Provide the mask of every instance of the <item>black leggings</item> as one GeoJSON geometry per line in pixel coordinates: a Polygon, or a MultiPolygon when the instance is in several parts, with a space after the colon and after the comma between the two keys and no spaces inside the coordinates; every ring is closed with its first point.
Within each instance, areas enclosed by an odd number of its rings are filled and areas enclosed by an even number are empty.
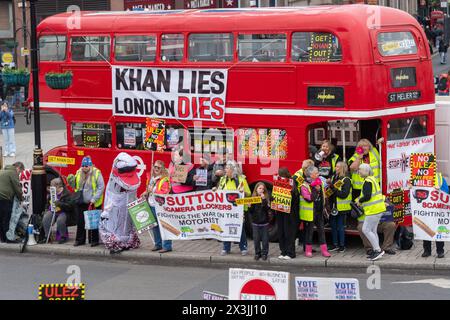
{"type": "Polygon", "coordinates": [[[306,245],[312,245],[313,236],[314,230],[314,225],[316,226],[318,234],[319,240],[319,244],[326,244],[325,234],[324,229],[324,220],[323,213],[321,212],[314,212],[314,221],[310,222],[304,222],[305,242],[306,245]]]}

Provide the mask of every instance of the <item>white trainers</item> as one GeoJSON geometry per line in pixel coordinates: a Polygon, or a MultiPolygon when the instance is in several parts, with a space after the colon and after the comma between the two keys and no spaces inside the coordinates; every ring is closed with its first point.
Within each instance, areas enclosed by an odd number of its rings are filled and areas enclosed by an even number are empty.
{"type": "Polygon", "coordinates": [[[278,256],[278,258],[279,259],[283,260],[285,258],[283,257],[285,256],[282,255],[278,256]]]}
{"type": "Polygon", "coordinates": [[[222,250],[220,254],[222,256],[224,256],[228,254],[229,253],[225,250],[222,250]]]}
{"type": "Polygon", "coordinates": [[[284,260],[291,260],[292,258],[291,257],[286,255],[285,257],[284,255],[284,260]]]}
{"type": "Polygon", "coordinates": [[[242,256],[246,256],[248,254],[248,250],[242,250],[241,253],[242,256]]]}

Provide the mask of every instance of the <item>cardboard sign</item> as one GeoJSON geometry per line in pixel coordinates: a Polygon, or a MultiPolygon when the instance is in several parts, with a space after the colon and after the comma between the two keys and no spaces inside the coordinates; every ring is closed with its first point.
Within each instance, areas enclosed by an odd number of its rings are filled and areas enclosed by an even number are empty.
{"type": "Polygon", "coordinates": [[[412,153],[410,158],[411,176],[411,185],[419,187],[432,187],[435,185],[436,171],[436,159],[434,154],[430,153],[412,153]]]}
{"type": "Polygon", "coordinates": [[[145,143],[144,145],[146,150],[153,150],[156,148],[152,145],[155,144],[158,146],[163,146],[165,142],[165,122],[164,120],[160,120],[147,118],[146,121],[145,143]]]}
{"type": "Polygon", "coordinates": [[[157,226],[157,222],[149,206],[148,202],[143,197],[132,202],[127,205],[128,212],[136,229],[136,231],[140,233],[145,230],[148,230],[157,226]]]}
{"type": "Polygon", "coordinates": [[[272,197],[273,199],[271,203],[271,209],[281,212],[290,213],[291,207],[292,195],[291,193],[293,184],[293,180],[284,178],[278,176],[274,176],[274,180],[272,192],[272,197]]]}
{"type": "Polygon", "coordinates": [[[172,177],[172,181],[174,182],[181,183],[185,183],[186,181],[189,170],[189,166],[187,165],[174,165],[174,173],[172,177]]]}
{"type": "Polygon", "coordinates": [[[154,196],[156,211],[161,234],[163,240],[183,240],[214,239],[225,241],[239,242],[242,231],[244,210],[242,206],[235,205],[235,200],[239,197],[239,193],[235,191],[227,191],[219,190],[215,192],[208,190],[206,191],[185,193],[181,194],[159,195],[154,196]]]}
{"type": "Polygon", "coordinates": [[[270,271],[246,269],[230,268],[229,271],[229,300],[289,300],[289,281],[290,277],[289,273],[285,272],[270,271]]]}
{"type": "Polygon", "coordinates": [[[124,128],[124,132],[123,130],[124,136],[124,146],[135,147],[136,147],[136,130],[133,128],[124,128]]]}
{"type": "Polygon", "coordinates": [[[40,284],[39,289],[38,299],[41,300],[85,300],[85,285],[81,283],[81,284],[74,284],[40,284]]]}
{"type": "Polygon", "coordinates": [[[236,204],[239,205],[246,205],[257,204],[262,203],[262,198],[260,197],[248,197],[250,198],[246,198],[236,199],[236,204]]]}
{"type": "Polygon", "coordinates": [[[225,112],[228,73],[228,69],[214,69],[210,68],[196,69],[152,68],[133,66],[112,66],[112,100],[114,116],[145,117],[167,119],[213,121],[224,122],[225,112]]]}
{"type": "Polygon", "coordinates": [[[394,206],[393,218],[395,223],[403,223],[405,214],[404,192],[404,191],[400,189],[397,189],[392,192],[388,196],[390,201],[394,206]]]}
{"type": "Polygon", "coordinates": [[[359,281],[356,279],[338,278],[300,277],[296,277],[295,280],[296,296],[297,300],[360,300],[360,296],[359,281]]]}
{"type": "Polygon", "coordinates": [[[415,187],[410,190],[411,210],[413,219],[413,225],[414,239],[418,240],[441,241],[450,241],[450,195],[434,188],[415,187]]]}

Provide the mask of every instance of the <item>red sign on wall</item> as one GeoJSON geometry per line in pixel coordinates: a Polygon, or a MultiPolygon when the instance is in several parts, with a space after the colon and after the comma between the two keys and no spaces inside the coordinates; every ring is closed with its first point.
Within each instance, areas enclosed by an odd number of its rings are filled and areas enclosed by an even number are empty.
{"type": "Polygon", "coordinates": [[[135,11],[152,10],[170,10],[175,9],[175,0],[124,0],[124,9],[127,10],[135,11]]]}

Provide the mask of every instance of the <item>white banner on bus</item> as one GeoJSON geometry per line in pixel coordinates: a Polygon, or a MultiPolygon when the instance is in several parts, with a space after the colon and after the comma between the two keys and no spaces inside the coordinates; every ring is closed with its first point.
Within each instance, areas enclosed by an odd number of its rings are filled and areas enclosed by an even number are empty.
{"type": "Polygon", "coordinates": [[[410,178],[410,157],[411,153],[423,153],[427,152],[434,153],[434,143],[435,139],[433,134],[430,136],[400,140],[387,141],[387,192],[389,193],[397,188],[404,189],[407,187],[407,183],[410,178]]]}
{"type": "Polygon", "coordinates": [[[450,241],[450,195],[440,190],[436,190],[435,188],[419,187],[410,189],[411,208],[413,219],[413,225],[414,239],[420,240],[439,241],[450,241]]]}
{"type": "Polygon", "coordinates": [[[243,206],[236,205],[235,200],[241,196],[237,191],[203,191],[180,194],[160,195],[154,195],[156,212],[161,234],[163,240],[179,240],[216,239],[222,241],[232,241],[239,242],[241,235],[243,224],[243,206]]]}
{"type": "Polygon", "coordinates": [[[130,66],[112,66],[112,84],[113,114],[117,116],[125,116],[159,118],[185,120],[224,121],[226,100],[227,80],[227,69],[185,69],[149,68],[130,66]]]}

